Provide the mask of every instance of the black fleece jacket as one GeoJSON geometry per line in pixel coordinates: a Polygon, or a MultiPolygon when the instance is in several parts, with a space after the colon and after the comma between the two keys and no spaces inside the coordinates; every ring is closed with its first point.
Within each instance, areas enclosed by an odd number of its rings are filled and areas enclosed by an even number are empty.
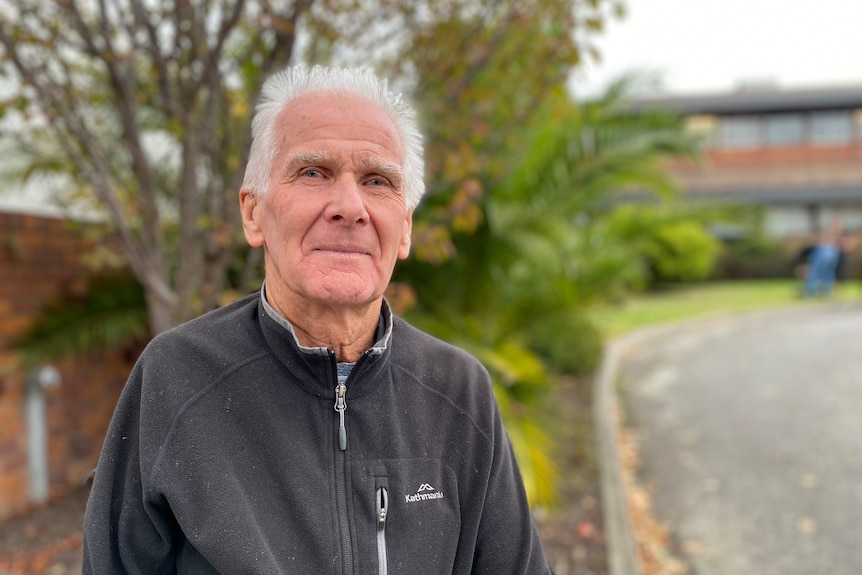
{"type": "Polygon", "coordinates": [[[118,404],[102,452],[85,517],[84,574],[379,574],[550,574],[529,511],[521,480],[484,368],[467,353],[420,332],[384,309],[385,335],[356,365],[346,384],[345,410],[336,411],[336,362],[331,351],[299,348],[293,335],[265,312],[258,294],[201,317],[153,339],[136,364],[118,404]],[[339,443],[342,415],[346,445],[339,443]]]}

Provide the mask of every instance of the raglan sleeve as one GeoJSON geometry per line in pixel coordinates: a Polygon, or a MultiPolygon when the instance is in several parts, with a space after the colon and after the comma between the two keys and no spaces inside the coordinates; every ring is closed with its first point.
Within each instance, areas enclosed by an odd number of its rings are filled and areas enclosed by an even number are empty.
{"type": "Polygon", "coordinates": [[[145,370],[140,359],[128,380],[116,407],[105,439],[87,504],[84,521],[83,575],[152,574],[166,574],[175,573],[172,543],[175,539],[176,524],[166,503],[148,491],[147,453],[152,451],[153,438],[148,436],[145,413],[142,407],[142,392],[145,370]]]}
{"type": "Polygon", "coordinates": [[[542,547],[541,539],[533,522],[522,479],[512,447],[496,402],[492,398],[493,414],[493,452],[488,483],[478,536],[478,541],[473,568],[473,575],[544,575],[552,572],[542,547]]]}

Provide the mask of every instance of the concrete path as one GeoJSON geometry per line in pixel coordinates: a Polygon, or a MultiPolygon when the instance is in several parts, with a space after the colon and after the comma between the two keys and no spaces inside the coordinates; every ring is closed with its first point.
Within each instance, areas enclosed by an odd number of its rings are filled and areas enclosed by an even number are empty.
{"type": "Polygon", "coordinates": [[[862,571],[862,306],[845,304],[769,313],[737,319],[707,322],[667,332],[628,350],[620,367],[620,397],[630,425],[639,434],[643,466],[641,480],[654,488],[654,505],[657,516],[671,527],[683,558],[691,565],[693,575],[859,575],[862,571]]]}

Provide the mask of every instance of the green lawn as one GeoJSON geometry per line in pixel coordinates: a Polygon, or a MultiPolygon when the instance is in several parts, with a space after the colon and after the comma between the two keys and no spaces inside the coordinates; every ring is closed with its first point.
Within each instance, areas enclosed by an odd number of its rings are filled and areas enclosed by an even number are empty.
{"type": "Polygon", "coordinates": [[[782,306],[817,305],[827,301],[849,301],[862,299],[862,285],[858,280],[852,281],[836,290],[829,299],[800,298],[799,293],[799,283],[791,280],[760,280],[756,281],[732,281],[697,284],[663,290],[659,292],[632,297],[623,304],[616,306],[605,306],[596,310],[594,318],[598,326],[606,336],[613,337],[634,329],[665,322],[759,310],[782,306]]]}

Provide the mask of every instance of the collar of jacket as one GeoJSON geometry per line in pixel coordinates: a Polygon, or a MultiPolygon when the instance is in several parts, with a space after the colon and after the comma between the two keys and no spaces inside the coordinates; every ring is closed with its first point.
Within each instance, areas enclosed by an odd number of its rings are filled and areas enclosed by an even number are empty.
{"type": "MultiPolygon", "coordinates": [[[[323,398],[335,398],[336,381],[336,362],[334,352],[326,347],[308,347],[300,345],[290,322],[271,307],[266,301],[262,287],[259,293],[258,314],[262,334],[272,353],[286,369],[291,380],[308,392],[323,398]]],[[[379,336],[375,344],[365,352],[358,361],[348,382],[348,392],[351,397],[358,397],[367,392],[374,380],[384,368],[389,358],[394,324],[392,312],[387,300],[383,300],[381,308],[381,321],[383,329],[378,331],[379,336]]]]}

